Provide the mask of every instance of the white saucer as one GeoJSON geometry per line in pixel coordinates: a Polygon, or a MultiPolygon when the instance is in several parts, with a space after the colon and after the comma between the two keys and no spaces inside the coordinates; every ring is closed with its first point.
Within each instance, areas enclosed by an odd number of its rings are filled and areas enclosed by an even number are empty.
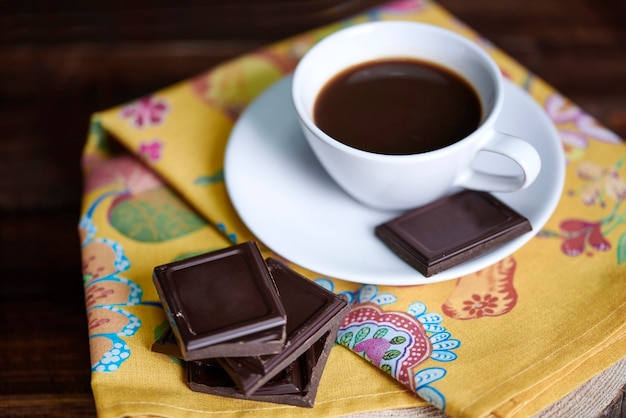
{"type": "Polygon", "coordinates": [[[397,257],[374,234],[374,227],[400,214],[374,210],[355,201],[341,190],[319,164],[300,131],[291,99],[291,76],[281,80],[261,94],[243,113],[233,129],[226,149],[224,170],[227,190],[234,206],[243,221],[259,240],[279,255],[316,273],[353,282],[386,285],[417,285],[457,278],[484,268],[506,257],[530,240],[543,226],[553,212],[561,196],[565,171],[563,151],[555,127],[535,101],[521,89],[509,82],[505,83],[505,109],[497,125],[502,130],[525,138],[537,148],[542,158],[542,170],[536,181],[528,188],[520,192],[495,195],[528,218],[533,226],[532,231],[486,254],[427,278],[397,257]]]}

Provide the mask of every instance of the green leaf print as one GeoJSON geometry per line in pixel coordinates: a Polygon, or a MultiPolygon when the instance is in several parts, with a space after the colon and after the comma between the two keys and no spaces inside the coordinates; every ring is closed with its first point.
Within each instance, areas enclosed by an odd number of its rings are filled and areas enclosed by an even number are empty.
{"type": "Polygon", "coordinates": [[[388,350],[383,356],[382,358],[385,360],[390,360],[395,358],[399,356],[402,353],[398,350],[388,350]]]}
{"type": "Polygon", "coordinates": [[[390,375],[392,375],[392,370],[391,366],[387,364],[384,364],[380,366],[380,369],[385,372],[389,374],[390,375]]]}
{"type": "Polygon", "coordinates": [[[354,343],[356,344],[361,341],[365,339],[369,334],[371,330],[370,329],[369,327],[365,327],[361,329],[360,329],[357,334],[354,343]]]}
{"type": "Polygon", "coordinates": [[[383,338],[388,332],[388,328],[381,328],[375,332],[372,338],[383,338]]]}
{"type": "Polygon", "coordinates": [[[207,222],[192,210],[169,190],[165,188],[159,188],[140,193],[135,196],[122,198],[113,203],[110,213],[110,224],[121,233],[130,238],[142,242],[161,242],[177,238],[191,233],[205,226],[207,222]]]}
{"type": "Polygon", "coordinates": [[[100,119],[94,118],[91,121],[89,128],[90,133],[96,137],[97,148],[101,151],[105,152],[109,152],[110,150],[107,131],[104,128],[100,119]]]}
{"type": "Polygon", "coordinates": [[[622,264],[622,263],[626,262],[626,233],[623,233],[619,239],[617,246],[617,261],[618,265],[622,264]]]}
{"type": "Polygon", "coordinates": [[[194,182],[194,184],[201,185],[209,185],[217,183],[222,182],[224,181],[224,177],[223,170],[221,169],[211,175],[205,176],[204,176],[197,178],[194,182]]]}
{"type": "Polygon", "coordinates": [[[390,341],[391,344],[396,345],[402,344],[406,341],[406,337],[402,336],[397,336],[393,338],[390,341]]]}
{"type": "Polygon", "coordinates": [[[339,341],[339,344],[344,345],[342,346],[349,347],[350,345],[350,341],[351,341],[353,337],[353,333],[349,331],[342,335],[339,341]]]}

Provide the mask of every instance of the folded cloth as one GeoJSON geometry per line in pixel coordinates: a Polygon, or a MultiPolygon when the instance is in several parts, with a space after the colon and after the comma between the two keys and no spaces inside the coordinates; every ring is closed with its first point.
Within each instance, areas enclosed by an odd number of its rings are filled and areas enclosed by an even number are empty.
{"type": "MultiPolygon", "coordinates": [[[[626,351],[626,144],[566,98],[437,5],[426,1],[399,1],[376,8],[367,13],[263,48],[142,98],[93,115],[83,155],[84,191],[80,229],[92,367],[92,386],[99,417],[144,415],[173,416],[235,416],[253,411],[259,417],[296,413],[302,416],[326,416],[433,405],[452,417],[528,416],[544,409],[594,376],[623,359],[626,351]],[[508,79],[523,88],[545,111],[557,128],[567,158],[565,184],[558,206],[540,233],[515,253],[480,271],[460,278],[426,285],[402,287],[363,285],[323,276],[291,263],[293,268],[314,281],[349,298],[353,306],[342,326],[323,375],[314,409],[305,409],[283,405],[231,399],[195,393],[187,388],[181,361],[149,351],[152,343],[168,324],[152,282],[152,268],[173,260],[255,239],[232,207],[223,180],[224,151],[230,132],[242,112],[257,95],[292,71],[301,55],[319,39],[345,26],[377,19],[422,21],[449,28],[476,42],[494,58],[508,79]]],[[[264,255],[279,257],[266,247],[264,255]]]]}

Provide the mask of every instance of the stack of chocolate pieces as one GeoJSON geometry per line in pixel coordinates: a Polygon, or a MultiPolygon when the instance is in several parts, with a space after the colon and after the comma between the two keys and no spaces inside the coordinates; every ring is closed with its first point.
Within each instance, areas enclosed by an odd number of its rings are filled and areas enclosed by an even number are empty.
{"type": "Polygon", "coordinates": [[[154,271],[154,282],[170,323],[170,329],[153,344],[152,351],[178,357],[186,361],[188,386],[194,391],[228,397],[309,407],[313,407],[320,379],[342,319],[350,307],[345,300],[297,273],[281,262],[271,258],[264,261],[257,245],[251,241],[238,245],[156,267],[154,271]]]}

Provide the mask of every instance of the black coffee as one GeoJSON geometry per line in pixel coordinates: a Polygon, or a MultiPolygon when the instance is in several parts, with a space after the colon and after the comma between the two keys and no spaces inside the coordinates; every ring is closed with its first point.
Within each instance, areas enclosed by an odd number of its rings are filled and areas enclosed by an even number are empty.
{"type": "Polygon", "coordinates": [[[352,147],[380,154],[414,154],[438,149],[454,143],[465,137],[479,126],[481,115],[481,107],[479,99],[473,87],[461,77],[446,69],[435,64],[409,59],[394,59],[369,62],[345,70],[329,81],[319,94],[314,107],[314,120],[317,126],[332,137],[352,147]]]}

